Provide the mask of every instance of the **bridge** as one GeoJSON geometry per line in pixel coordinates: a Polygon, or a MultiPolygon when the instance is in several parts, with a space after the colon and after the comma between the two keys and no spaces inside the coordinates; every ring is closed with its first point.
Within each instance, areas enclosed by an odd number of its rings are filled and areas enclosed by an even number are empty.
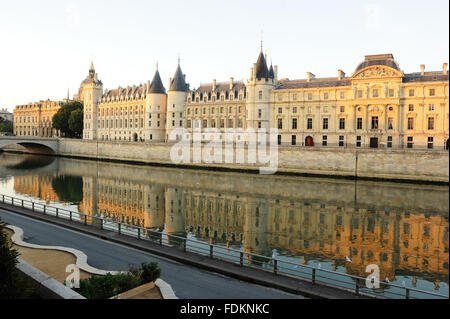
{"type": "Polygon", "coordinates": [[[57,154],[59,147],[59,142],[58,138],[29,137],[4,136],[0,136],[0,151],[7,146],[15,145],[19,145],[27,149],[28,152],[36,154],[57,154]]]}

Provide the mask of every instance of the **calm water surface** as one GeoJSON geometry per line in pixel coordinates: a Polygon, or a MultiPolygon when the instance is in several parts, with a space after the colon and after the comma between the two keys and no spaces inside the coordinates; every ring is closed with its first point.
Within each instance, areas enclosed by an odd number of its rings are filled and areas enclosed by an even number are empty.
{"type": "Polygon", "coordinates": [[[103,216],[171,234],[175,234],[259,254],[302,263],[365,277],[367,264],[379,265],[381,279],[387,278],[394,283],[448,295],[449,264],[449,186],[439,186],[340,180],[319,178],[269,176],[154,167],[6,153],[0,153],[0,194],[42,201],[94,216],[103,216]],[[347,257],[351,258],[351,263],[345,262],[347,257]]]}

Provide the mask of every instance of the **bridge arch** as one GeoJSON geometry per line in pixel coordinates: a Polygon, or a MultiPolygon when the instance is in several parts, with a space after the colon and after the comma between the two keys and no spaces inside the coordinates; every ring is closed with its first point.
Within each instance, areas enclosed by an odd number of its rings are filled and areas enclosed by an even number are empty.
{"type": "Polygon", "coordinates": [[[25,148],[27,153],[40,154],[45,154],[52,155],[57,153],[57,149],[58,143],[57,139],[51,139],[39,138],[41,139],[33,138],[11,137],[0,137],[0,151],[7,146],[15,145],[19,145],[25,148]]]}

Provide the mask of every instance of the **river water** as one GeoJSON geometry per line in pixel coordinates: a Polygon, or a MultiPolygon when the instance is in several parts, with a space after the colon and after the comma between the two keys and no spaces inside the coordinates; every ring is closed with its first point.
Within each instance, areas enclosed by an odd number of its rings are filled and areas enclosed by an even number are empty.
{"type": "Polygon", "coordinates": [[[387,279],[397,284],[448,295],[449,268],[449,187],[443,186],[344,180],[338,179],[277,176],[145,166],[21,154],[0,153],[0,194],[58,205],[93,216],[100,216],[160,231],[167,234],[174,234],[262,255],[364,277],[368,275],[365,268],[373,263],[379,267],[381,280],[387,279]]]}

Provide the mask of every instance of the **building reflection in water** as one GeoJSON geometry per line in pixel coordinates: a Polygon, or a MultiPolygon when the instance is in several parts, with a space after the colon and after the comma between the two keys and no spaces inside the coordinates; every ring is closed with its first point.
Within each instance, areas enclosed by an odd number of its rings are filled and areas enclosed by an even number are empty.
{"type": "MultiPolygon", "coordinates": [[[[334,269],[344,266],[347,273],[366,277],[366,265],[378,264],[381,277],[394,281],[396,275],[409,276],[414,285],[418,277],[433,282],[438,290],[441,282],[448,283],[449,237],[448,208],[438,209],[432,213],[427,209],[410,207],[403,209],[396,206],[381,208],[352,202],[336,204],[327,200],[325,195],[322,200],[310,200],[284,197],[274,198],[257,194],[216,191],[210,188],[174,186],[167,183],[141,182],[123,178],[101,177],[93,175],[80,177],[82,196],[74,192],[54,188],[61,176],[44,175],[14,176],[14,191],[50,201],[61,201],[61,193],[65,193],[64,201],[69,201],[68,196],[74,196],[72,203],[80,199],[78,206],[79,211],[94,216],[104,216],[115,220],[186,237],[189,233],[201,240],[236,248],[270,257],[275,249],[280,256],[293,257],[304,263],[311,261],[329,261],[334,269]],[[352,263],[344,263],[347,256],[351,259],[352,263]]],[[[74,188],[79,182],[72,177],[71,183],[74,188]]],[[[249,257],[248,262],[261,262],[249,257]]],[[[439,203],[427,203],[437,208],[439,203]]],[[[270,185],[275,188],[282,185],[270,185]]]]}

